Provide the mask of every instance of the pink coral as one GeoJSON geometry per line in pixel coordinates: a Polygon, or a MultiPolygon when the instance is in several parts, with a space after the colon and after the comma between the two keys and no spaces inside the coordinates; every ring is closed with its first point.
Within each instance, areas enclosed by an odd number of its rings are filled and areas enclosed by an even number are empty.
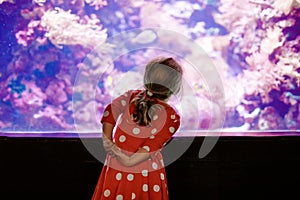
{"type": "Polygon", "coordinates": [[[47,99],[54,105],[60,105],[68,100],[67,93],[66,95],[65,88],[65,83],[62,81],[58,80],[54,80],[52,81],[51,81],[46,89],[45,94],[47,95],[47,99]]]}
{"type": "Polygon", "coordinates": [[[173,17],[170,13],[164,12],[161,8],[162,4],[157,2],[146,2],[148,3],[141,7],[140,14],[140,22],[142,27],[159,27],[165,29],[173,30],[181,33],[185,33],[186,27],[182,24],[180,19],[177,19],[173,17]],[[154,16],[153,12],[154,13],[156,14],[154,16]]]}
{"type": "Polygon", "coordinates": [[[37,29],[40,25],[40,21],[36,20],[32,21],[30,21],[26,29],[25,30],[21,30],[16,33],[17,42],[22,45],[24,46],[28,46],[35,38],[35,29],[37,29]]]}
{"type": "Polygon", "coordinates": [[[97,102],[92,100],[92,101],[87,102],[86,104],[82,104],[82,106],[77,109],[73,114],[73,118],[75,119],[75,126],[78,131],[95,131],[99,130],[100,125],[99,122],[99,118],[96,118],[97,114],[96,114],[98,110],[97,106],[97,102]]]}
{"type": "Polygon", "coordinates": [[[63,107],[61,105],[56,107],[49,105],[46,106],[46,107],[40,110],[35,114],[33,116],[34,119],[36,119],[35,122],[35,126],[43,128],[43,126],[46,126],[48,128],[54,128],[55,126],[61,129],[62,128],[65,130],[74,130],[74,126],[72,124],[68,124],[65,120],[64,118],[67,114],[63,107]],[[48,127],[48,126],[50,123],[52,127],[48,127]]]}

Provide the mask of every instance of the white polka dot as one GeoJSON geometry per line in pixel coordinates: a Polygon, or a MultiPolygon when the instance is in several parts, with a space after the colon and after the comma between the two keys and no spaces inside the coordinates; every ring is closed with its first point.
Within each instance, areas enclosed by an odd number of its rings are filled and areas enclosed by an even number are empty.
{"type": "Polygon", "coordinates": [[[171,119],[175,119],[175,115],[171,115],[171,117],[170,115],[171,119]]]}
{"type": "Polygon", "coordinates": [[[126,105],[126,101],[125,100],[121,100],[121,103],[124,107],[126,105]]]}
{"type": "Polygon", "coordinates": [[[160,188],[158,185],[155,185],[154,184],[153,189],[155,192],[159,192],[160,188]]]}
{"type": "Polygon", "coordinates": [[[170,133],[174,133],[175,132],[175,128],[174,127],[170,127],[169,129],[170,133]]]}
{"type": "Polygon", "coordinates": [[[120,143],[121,142],[125,142],[126,138],[124,135],[121,135],[119,138],[120,143]]]}
{"type": "Polygon", "coordinates": [[[132,193],[132,198],[131,196],[132,200],[136,198],[136,197],[135,193],[132,193]]]}
{"type": "Polygon", "coordinates": [[[150,139],[154,139],[155,137],[156,136],[152,135],[151,134],[150,139]]]}
{"type": "Polygon", "coordinates": [[[149,152],[150,152],[150,147],[148,146],[143,146],[143,148],[149,152]]]}
{"type": "Polygon", "coordinates": [[[116,200],[123,200],[123,195],[119,194],[118,196],[117,194],[116,200]]]}
{"type": "Polygon", "coordinates": [[[151,130],[151,133],[154,134],[157,132],[157,129],[155,128],[151,130]]]}
{"type": "Polygon", "coordinates": [[[142,176],[147,177],[148,175],[148,170],[142,170],[142,176]]]}
{"type": "Polygon", "coordinates": [[[105,117],[107,117],[109,115],[109,111],[105,111],[103,115],[105,117]]]}
{"type": "Polygon", "coordinates": [[[157,120],[158,118],[157,114],[156,116],[155,114],[153,117],[153,120],[157,120]]]}
{"type": "Polygon", "coordinates": [[[159,168],[158,167],[157,163],[153,162],[152,164],[152,168],[155,169],[159,168]]]}
{"type": "Polygon", "coordinates": [[[134,175],[132,174],[128,174],[127,176],[127,180],[130,181],[132,181],[134,179],[134,175]]]}
{"type": "Polygon", "coordinates": [[[121,173],[117,173],[116,176],[116,180],[121,180],[122,176],[122,174],[121,173]]]}
{"type": "Polygon", "coordinates": [[[111,196],[110,195],[110,190],[108,189],[107,188],[104,192],[104,196],[107,197],[111,196]]]}
{"type": "Polygon", "coordinates": [[[165,175],[162,173],[160,173],[160,177],[162,181],[163,180],[165,179],[165,175]]]}
{"type": "Polygon", "coordinates": [[[143,184],[143,187],[142,188],[144,192],[147,192],[148,190],[148,185],[147,184],[143,184]]]}
{"type": "Polygon", "coordinates": [[[132,133],[136,135],[140,133],[140,129],[139,128],[135,128],[131,131],[134,132],[132,133]]]}

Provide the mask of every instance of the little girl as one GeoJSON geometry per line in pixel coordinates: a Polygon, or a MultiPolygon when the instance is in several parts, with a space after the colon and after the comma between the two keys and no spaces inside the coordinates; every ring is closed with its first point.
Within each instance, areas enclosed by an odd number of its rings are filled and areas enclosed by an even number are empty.
{"type": "Polygon", "coordinates": [[[102,200],[106,199],[117,200],[168,200],[168,189],[165,170],[162,155],[160,151],[178,129],[180,125],[180,117],[174,108],[167,104],[167,101],[171,95],[178,93],[181,87],[183,70],[181,66],[172,58],[160,58],[152,59],[146,66],[144,77],[144,90],[130,90],[112,101],[105,109],[101,122],[103,125],[103,144],[104,148],[108,153],[100,176],[91,200],[102,200]]]}

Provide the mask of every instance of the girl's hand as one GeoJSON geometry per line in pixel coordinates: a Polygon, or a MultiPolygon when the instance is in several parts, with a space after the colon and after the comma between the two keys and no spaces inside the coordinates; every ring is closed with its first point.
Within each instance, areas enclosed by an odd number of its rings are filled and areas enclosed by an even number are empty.
{"type": "Polygon", "coordinates": [[[107,152],[111,151],[111,147],[112,148],[114,144],[111,140],[107,139],[103,139],[103,146],[106,152],[107,150],[107,152]]]}
{"type": "Polygon", "coordinates": [[[106,152],[110,155],[114,157],[115,156],[111,150],[114,145],[114,143],[110,140],[106,138],[103,137],[103,146],[106,152]]]}
{"type": "Polygon", "coordinates": [[[116,156],[119,161],[120,162],[125,166],[130,166],[130,157],[129,157],[121,151],[121,150],[117,145],[113,145],[113,147],[111,149],[112,153],[116,156]]]}
{"type": "Polygon", "coordinates": [[[128,156],[124,153],[122,151],[117,145],[113,145],[113,146],[111,149],[112,152],[116,157],[121,164],[127,167],[131,167],[150,158],[150,153],[146,150],[143,148],[141,148],[136,152],[132,155],[130,156],[128,156]]]}
{"type": "Polygon", "coordinates": [[[112,135],[114,127],[114,125],[110,123],[104,122],[103,125],[102,132],[103,130],[102,138],[103,146],[106,152],[108,152],[108,154],[112,155],[111,149],[114,144],[112,140],[112,135]]]}

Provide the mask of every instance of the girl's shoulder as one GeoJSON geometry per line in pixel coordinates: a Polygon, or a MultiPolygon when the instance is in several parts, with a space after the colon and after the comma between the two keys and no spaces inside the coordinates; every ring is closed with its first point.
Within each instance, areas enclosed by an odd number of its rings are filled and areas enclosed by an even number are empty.
{"type": "Polygon", "coordinates": [[[158,101],[158,104],[164,107],[164,112],[168,113],[166,114],[175,115],[173,114],[178,115],[178,112],[176,108],[175,108],[167,102],[162,101],[158,101]]]}
{"type": "Polygon", "coordinates": [[[129,90],[125,92],[125,95],[129,97],[131,99],[138,95],[141,91],[142,93],[142,90],[135,89],[137,90],[129,90]]]}
{"type": "Polygon", "coordinates": [[[142,90],[135,90],[129,89],[131,90],[127,90],[119,94],[119,96],[127,97],[134,96],[140,93],[142,90]]]}
{"type": "Polygon", "coordinates": [[[136,89],[134,90],[129,90],[128,92],[134,95],[136,95],[140,93],[141,92],[143,91],[140,89],[136,89]]]}

